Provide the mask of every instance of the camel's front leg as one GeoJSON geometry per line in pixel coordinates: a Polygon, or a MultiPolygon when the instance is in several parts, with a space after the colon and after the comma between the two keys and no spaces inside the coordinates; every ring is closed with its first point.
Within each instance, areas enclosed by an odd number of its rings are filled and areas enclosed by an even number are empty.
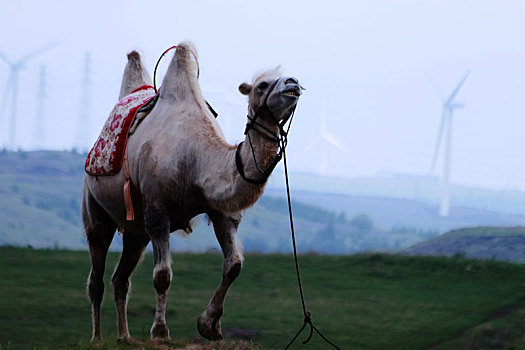
{"type": "Polygon", "coordinates": [[[156,311],[153,324],[150,333],[152,339],[159,338],[170,338],[169,330],[167,326],[165,317],[166,309],[167,294],[171,283],[172,275],[170,250],[169,249],[169,218],[155,207],[151,205],[145,207],[145,227],[152,243],[154,254],[154,263],[153,282],[156,293],[156,311]]]}
{"type": "Polygon", "coordinates": [[[224,301],[229,288],[240,273],[243,260],[242,252],[238,248],[236,242],[236,232],[242,216],[239,214],[225,216],[219,213],[213,213],[210,217],[214,225],[215,233],[224,255],[223,276],[220,284],[204,312],[198,319],[198,329],[200,334],[204,337],[211,340],[218,340],[222,339],[222,334],[220,321],[224,308],[224,301]]]}

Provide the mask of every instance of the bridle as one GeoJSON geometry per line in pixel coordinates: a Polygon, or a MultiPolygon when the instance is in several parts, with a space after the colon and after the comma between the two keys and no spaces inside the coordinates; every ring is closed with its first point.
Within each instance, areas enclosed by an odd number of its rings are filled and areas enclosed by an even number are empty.
{"type": "Polygon", "coordinates": [[[256,169],[262,176],[257,179],[250,178],[246,176],[240,153],[240,150],[244,142],[238,144],[235,157],[237,169],[242,178],[250,184],[261,185],[265,183],[278,163],[282,159],[283,153],[287,145],[287,137],[291,124],[296,106],[294,106],[290,114],[282,120],[278,121],[271,111],[267,104],[268,99],[278,82],[284,78],[278,78],[271,86],[265,96],[263,103],[251,117],[248,113],[248,120],[244,134],[247,135],[256,169]],[[278,144],[278,150],[273,160],[266,170],[261,170],[257,162],[254,149],[249,132],[252,129],[258,132],[264,137],[278,144]],[[261,116],[266,116],[273,124],[277,126],[279,130],[278,134],[258,121],[261,116]],[[288,121],[290,122],[285,131],[285,126],[288,121]]]}

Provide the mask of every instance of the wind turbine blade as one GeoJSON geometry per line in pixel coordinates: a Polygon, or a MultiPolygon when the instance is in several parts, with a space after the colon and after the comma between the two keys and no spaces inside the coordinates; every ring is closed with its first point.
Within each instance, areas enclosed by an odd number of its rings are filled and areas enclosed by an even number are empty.
{"type": "Polygon", "coordinates": [[[470,73],[468,70],[467,72],[457,85],[445,103],[445,105],[450,105],[462,86],[469,75],[470,73]]]}
{"type": "Polygon", "coordinates": [[[0,51],[0,58],[4,61],[10,66],[12,65],[12,64],[3,53],[3,52],[0,51]]]}
{"type": "Polygon", "coordinates": [[[332,134],[326,133],[321,136],[326,140],[326,141],[335,147],[347,154],[349,153],[340,141],[337,140],[332,134]]]}
{"type": "Polygon", "coordinates": [[[21,65],[32,58],[41,54],[59,45],[58,43],[53,43],[44,46],[28,54],[18,61],[17,63],[21,65]]]}
{"type": "Polygon", "coordinates": [[[430,77],[429,76],[429,80],[432,87],[436,94],[439,98],[441,103],[443,104],[445,101],[445,99],[443,93],[439,88],[436,83],[435,80],[430,77]]]}
{"type": "Polygon", "coordinates": [[[434,171],[440,147],[445,124],[447,117],[447,112],[448,112],[446,108],[443,108],[443,111],[439,130],[435,148],[434,151],[431,168],[430,173],[432,174],[434,171]]]}
{"type": "Polygon", "coordinates": [[[304,148],[303,154],[305,154],[309,152],[314,149],[314,147],[322,141],[322,139],[321,137],[317,137],[313,142],[311,142],[309,146],[305,149],[304,148]]]}
{"type": "Polygon", "coordinates": [[[451,103],[450,108],[451,110],[460,109],[465,107],[465,104],[463,103],[459,103],[457,102],[452,104],[451,103]]]}
{"type": "Polygon", "coordinates": [[[326,123],[328,106],[326,105],[328,104],[326,99],[325,97],[322,101],[321,106],[320,125],[320,132],[322,136],[326,131],[326,123]]]}
{"type": "Polygon", "coordinates": [[[321,105],[321,114],[320,123],[321,121],[320,130],[320,138],[335,147],[347,154],[349,153],[341,142],[337,140],[335,136],[331,134],[327,131],[327,121],[328,103],[326,98],[323,98],[321,105]]]}

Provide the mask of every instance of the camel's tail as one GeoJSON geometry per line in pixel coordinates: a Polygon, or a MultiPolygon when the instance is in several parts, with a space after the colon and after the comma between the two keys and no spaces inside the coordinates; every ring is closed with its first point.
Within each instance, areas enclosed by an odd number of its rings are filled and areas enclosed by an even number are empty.
{"type": "Polygon", "coordinates": [[[122,81],[119,99],[121,99],[129,94],[133,91],[142,86],[147,85],[152,85],[151,79],[148,73],[141,60],[140,54],[136,51],[132,51],[127,55],[128,59],[128,62],[125,69],[122,81]]]}

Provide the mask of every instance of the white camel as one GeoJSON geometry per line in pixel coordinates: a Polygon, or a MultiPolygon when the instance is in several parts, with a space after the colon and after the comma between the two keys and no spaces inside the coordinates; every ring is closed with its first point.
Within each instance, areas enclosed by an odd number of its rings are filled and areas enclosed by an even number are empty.
{"type": "MultiPolygon", "coordinates": [[[[118,339],[130,339],[127,321],[127,307],[130,275],[138,263],[147,245],[151,240],[154,256],[153,284],[156,291],[156,310],[151,331],[151,338],[170,338],[165,316],[167,295],[172,278],[169,236],[174,231],[189,228],[190,220],[201,213],[207,214],[212,222],[216,236],[224,255],[223,275],[221,282],[203,313],[198,318],[198,330],[203,337],[214,340],[222,338],[220,320],[227,291],[240,272],[244,258],[236,243],[236,234],[241,218],[242,210],[253,205],[263,193],[269,170],[273,168],[279,145],[271,135],[279,135],[281,129],[278,123],[290,117],[302,91],[296,78],[282,77],[278,70],[270,70],[256,76],[251,84],[244,83],[239,86],[240,93],[249,95],[247,141],[239,145],[231,145],[226,142],[218,124],[210,112],[202,95],[196,76],[196,51],[192,44],[182,42],[177,48],[160,89],[158,103],[129,139],[128,147],[132,200],[135,211],[135,220],[127,221],[122,188],[125,182],[124,170],[113,176],[85,176],[83,188],[82,217],[91,257],[92,267],[88,282],[88,292],[92,307],[93,341],[101,339],[100,313],[104,288],[103,277],[107,252],[117,228],[123,232],[123,252],[112,279],[117,312],[118,339]],[[239,173],[239,161],[244,174],[239,173]]],[[[120,99],[141,86],[152,82],[137,52],[130,52],[123,78],[120,99]]]]}

